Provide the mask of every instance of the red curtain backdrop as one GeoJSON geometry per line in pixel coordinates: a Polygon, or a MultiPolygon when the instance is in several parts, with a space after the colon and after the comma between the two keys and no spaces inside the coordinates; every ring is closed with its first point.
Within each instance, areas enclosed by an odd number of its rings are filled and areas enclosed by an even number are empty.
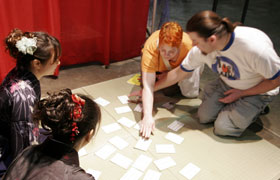
{"type": "Polygon", "coordinates": [[[107,65],[113,61],[119,61],[140,55],[141,48],[145,41],[147,17],[148,18],[149,0],[56,0],[0,0],[0,18],[1,22],[0,27],[0,80],[2,81],[6,75],[15,65],[15,60],[11,58],[5,50],[4,39],[13,28],[18,28],[24,31],[45,31],[59,39],[62,46],[61,66],[97,61],[107,65]]]}

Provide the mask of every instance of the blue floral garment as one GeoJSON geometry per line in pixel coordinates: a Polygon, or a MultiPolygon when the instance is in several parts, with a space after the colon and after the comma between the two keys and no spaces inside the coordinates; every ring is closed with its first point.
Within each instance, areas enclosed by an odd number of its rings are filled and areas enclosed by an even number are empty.
{"type": "Polygon", "coordinates": [[[41,95],[40,84],[38,80],[32,72],[19,70],[18,68],[13,68],[15,69],[11,70],[2,83],[0,89],[0,176],[6,169],[12,160],[25,148],[30,145],[37,144],[38,142],[39,131],[38,127],[35,127],[32,121],[32,115],[34,104],[39,100],[41,95]]]}

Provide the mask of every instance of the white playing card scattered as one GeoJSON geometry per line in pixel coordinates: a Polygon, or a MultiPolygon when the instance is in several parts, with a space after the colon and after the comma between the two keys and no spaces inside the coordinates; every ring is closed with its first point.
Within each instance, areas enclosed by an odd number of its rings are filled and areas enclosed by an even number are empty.
{"type": "Polygon", "coordinates": [[[117,121],[119,122],[119,123],[129,128],[133,126],[136,122],[133,121],[125,117],[123,117],[117,121]]]}
{"type": "Polygon", "coordinates": [[[175,148],[173,144],[156,144],[156,152],[159,153],[176,153],[175,148]]]}
{"type": "Polygon", "coordinates": [[[152,162],[152,158],[149,157],[144,155],[140,155],[136,160],[132,166],[135,168],[144,172],[151,162],[152,162]]]}
{"type": "Polygon", "coordinates": [[[115,108],[115,110],[118,114],[127,113],[125,112],[130,112],[131,110],[129,106],[121,106],[123,107],[119,107],[115,108]]]}
{"type": "Polygon", "coordinates": [[[177,144],[181,144],[183,142],[184,138],[180,136],[170,132],[166,134],[168,135],[165,136],[165,138],[177,144]]]}
{"type": "Polygon", "coordinates": [[[200,171],[200,168],[195,165],[191,163],[187,164],[180,172],[180,174],[181,174],[185,177],[190,180],[200,171]]]}
{"type": "Polygon", "coordinates": [[[133,128],[137,130],[140,130],[140,126],[137,122],[137,124],[135,124],[133,128]]]}
{"type": "Polygon", "coordinates": [[[143,179],[144,180],[159,180],[161,175],[161,173],[153,170],[149,169],[145,175],[143,179]]]}
{"type": "Polygon", "coordinates": [[[128,100],[129,100],[128,96],[124,95],[122,96],[118,96],[118,98],[122,104],[128,104],[128,100]]]}
{"type": "Polygon", "coordinates": [[[168,168],[172,167],[176,165],[176,163],[172,158],[168,156],[169,157],[162,158],[154,161],[155,164],[160,171],[161,171],[168,168]]]}
{"type": "Polygon", "coordinates": [[[120,166],[120,167],[124,167],[122,168],[127,169],[130,165],[132,162],[132,160],[126,157],[119,153],[118,153],[111,159],[111,163],[112,162],[120,166]]]}
{"type": "Polygon", "coordinates": [[[96,180],[98,180],[99,176],[100,178],[101,172],[96,170],[91,169],[87,169],[86,172],[92,175],[95,179],[96,180]]]}
{"type": "Polygon", "coordinates": [[[167,109],[171,109],[175,106],[173,102],[167,102],[163,104],[162,103],[162,107],[166,108],[167,109]]]}
{"type": "Polygon", "coordinates": [[[128,143],[123,139],[118,136],[116,136],[112,138],[108,141],[119,149],[121,150],[128,146],[130,144],[128,143]]]}
{"type": "Polygon", "coordinates": [[[185,124],[179,121],[176,120],[174,121],[170,124],[169,123],[168,128],[174,131],[179,131],[177,130],[181,129],[184,125],[185,124]]]}
{"type": "Polygon", "coordinates": [[[93,101],[97,102],[96,103],[104,107],[108,105],[109,103],[110,105],[110,102],[106,100],[101,97],[99,97],[93,101]]]}
{"type": "Polygon", "coordinates": [[[140,138],[137,142],[134,148],[141,149],[139,150],[147,151],[149,147],[152,142],[152,139],[148,139],[140,138]]]}
{"type": "Polygon", "coordinates": [[[83,156],[87,154],[88,154],[86,150],[84,149],[86,148],[83,148],[79,150],[78,153],[79,157],[83,156]]]}
{"type": "Polygon", "coordinates": [[[116,151],[116,150],[117,149],[112,146],[108,144],[107,144],[104,146],[96,152],[95,153],[96,155],[104,160],[108,158],[110,155],[116,151]]]}
{"type": "Polygon", "coordinates": [[[138,112],[142,112],[142,104],[137,104],[135,108],[134,107],[134,111],[138,112]]]}
{"type": "Polygon", "coordinates": [[[105,133],[110,133],[118,130],[122,128],[121,127],[118,123],[112,123],[104,126],[102,126],[102,130],[103,129],[105,133]]]}
{"type": "Polygon", "coordinates": [[[133,168],[130,169],[122,176],[120,180],[137,180],[141,177],[143,173],[133,168]]]}

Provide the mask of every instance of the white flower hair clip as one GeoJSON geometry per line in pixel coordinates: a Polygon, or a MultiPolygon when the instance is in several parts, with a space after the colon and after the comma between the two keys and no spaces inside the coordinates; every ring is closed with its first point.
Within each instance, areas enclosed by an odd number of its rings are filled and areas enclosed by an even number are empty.
{"type": "Polygon", "coordinates": [[[33,54],[36,50],[37,48],[36,44],[37,42],[37,38],[35,37],[32,38],[22,37],[22,39],[16,42],[16,46],[18,50],[24,54],[28,54],[33,55],[33,54]]]}

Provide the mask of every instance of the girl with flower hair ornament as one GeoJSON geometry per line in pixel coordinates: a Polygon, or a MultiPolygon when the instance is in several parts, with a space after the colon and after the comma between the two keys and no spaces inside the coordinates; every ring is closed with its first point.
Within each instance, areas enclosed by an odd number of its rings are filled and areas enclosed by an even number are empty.
{"type": "Polygon", "coordinates": [[[45,130],[49,131],[50,135],[42,144],[27,147],[11,164],[3,178],[4,180],[9,179],[39,179],[41,176],[44,179],[61,179],[74,180],[94,179],[91,175],[87,174],[79,165],[78,151],[91,140],[99,126],[101,118],[101,114],[99,106],[91,99],[84,95],[72,94],[71,89],[64,89],[59,92],[51,94],[47,97],[39,101],[34,110],[33,119],[36,124],[40,123],[45,130]]]}
{"type": "Polygon", "coordinates": [[[52,75],[58,64],[60,63],[59,58],[61,54],[61,47],[59,42],[55,37],[51,36],[44,32],[23,32],[19,29],[15,29],[5,38],[6,49],[12,57],[16,59],[16,67],[11,70],[5,78],[0,87],[0,178],[11,162],[23,149],[30,145],[38,143],[39,129],[32,123],[31,116],[34,104],[40,100],[41,92],[39,79],[46,75],[52,75]]]}

